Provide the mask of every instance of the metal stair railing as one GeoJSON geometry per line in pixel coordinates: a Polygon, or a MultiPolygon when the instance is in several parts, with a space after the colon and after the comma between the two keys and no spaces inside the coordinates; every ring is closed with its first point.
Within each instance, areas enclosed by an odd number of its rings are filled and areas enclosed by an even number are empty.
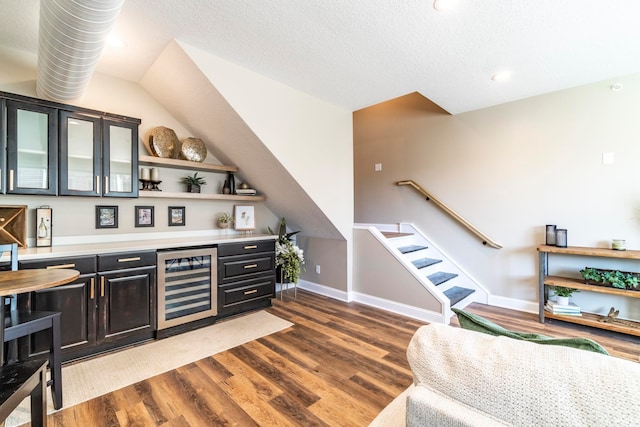
{"type": "Polygon", "coordinates": [[[491,239],[450,208],[433,196],[417,183],[412,180],[404,180],[396,183],[400,186],[406,185],[410,186],[425,196],[427,201],[432,201],[437,206],[456,220],[466,228],[482,240],[482,244],[497,249],[503,248],[501,245],[491,239]]]}

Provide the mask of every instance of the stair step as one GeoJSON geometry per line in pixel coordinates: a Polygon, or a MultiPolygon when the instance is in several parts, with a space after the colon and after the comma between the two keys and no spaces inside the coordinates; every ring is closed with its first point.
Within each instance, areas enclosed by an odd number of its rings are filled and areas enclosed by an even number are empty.
{"type": "Polygon", "coordinates": [[[437,272],[427,276],[430,281],[435,285],[437,286],[442,284],[458,276],[458,274],[443,272],[437,272]]]}
{"type": "Polygon", "coordinates": [[[427,258],[422,258],[424,259],[420,259],[412,261],[413,264],[416,268],[421,269],[441,262],[443,261],[439,259],[427,258]]]}
{"type": "Polygon", "coordinates": [[[418,251],[421,250],[429,248],[426,246],[415,245],[412,245],[408,246],[398,247],[398,249],[401,253],[405,254],[418,251]]]}
{"type": "Polygon", "coordinates": [[[387,238],[393,238],[410,236],[414,235],[413,233],[395,232],[384,231],[380,233],[387,238]]]}
{"type": "Polygon", "coordinates": [[[451,307],[453,306],[476,291],[472,289],[455,286],[448,290],[443,293],[449,298],[451,307]]]}

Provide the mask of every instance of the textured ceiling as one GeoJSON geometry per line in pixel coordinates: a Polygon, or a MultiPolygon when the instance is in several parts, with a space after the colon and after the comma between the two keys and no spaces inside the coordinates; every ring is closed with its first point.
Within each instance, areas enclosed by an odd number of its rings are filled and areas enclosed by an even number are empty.
{"type": "MultiPolygon", "coordinates": [[[[636,0],[461,0],[456,9],[446,12],[435,11],[432,0],[278,0],[260,1],[238,0],[127,0],[115,28],[128,40],[128,48],[118,51],[107,47],[98,65],[97,71],[138,82],[171,39],[177,39],[349,110],[355,110],[416,91],[453,114],[549,92],[640,72],[640,2],[636,0]],[[503,69],[510,70],[512,78],[505,82],[493,82],[490,76],[503,69]]],[[[39,0],[0,0],[0,45],[32,52],[37,52],[39,0]]]]}

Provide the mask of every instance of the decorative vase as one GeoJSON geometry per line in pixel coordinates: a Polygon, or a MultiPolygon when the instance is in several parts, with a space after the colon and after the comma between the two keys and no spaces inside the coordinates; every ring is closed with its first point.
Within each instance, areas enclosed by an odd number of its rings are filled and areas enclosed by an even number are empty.
{"type": "Polygon", "coordinates": [[[225,180],[223,185],[222,192],[224,194],[230,194],[230,189],[229,185],[228,180],[225,180]]]}
{"type": "Polygon", "coordinates": [[[556,302],[560,305],[568,306],[570,297],[557,296],[557,298],[556,302]]]}
{"type": "Polygon", "coordinates": [[[229,227],[229,223],[227,222],[223,222],[219,221],[218,220],[217,225],[220,229],[227,229],[229,227]]]}
{"type": "Polygon", "coordinates": [[[235,194],[235,180],[234,176],[232,172],[228,172],[228,174],[227,178],[229,190],[231,195],[235,194]]]}
{"type": "Polygon", "coordinates": [[[187,191],[191,193],[200,193],[200,186],[195,184],[187,184],[187,191]]]}

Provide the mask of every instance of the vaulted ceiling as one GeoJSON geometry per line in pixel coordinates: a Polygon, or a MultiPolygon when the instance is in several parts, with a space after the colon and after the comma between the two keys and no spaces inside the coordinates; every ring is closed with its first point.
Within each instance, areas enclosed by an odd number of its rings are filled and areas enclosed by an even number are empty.
{"type": "MultiPolygon", "coordinates": [[[[105,48],[97,64],[99,72],[138,82],[169,42],[177,39],[348,110],[356,110],[412,92],[418,92],[452,114],[468,111],[554,91],[640,72],[640,3],[636,0],[493,0],[461,1],[450,11],[437,11],[432,0],[273,0],[260,2],[244,0],[126,0],[115,26],[115,31],[127,41],[125,49],[105,48]],[[512,77],[504,82],[490,79],[500,71],[509,71],[512,77]]],[[[0,45],[37,54],[40,0],[0,0],[0,45]]]]}

